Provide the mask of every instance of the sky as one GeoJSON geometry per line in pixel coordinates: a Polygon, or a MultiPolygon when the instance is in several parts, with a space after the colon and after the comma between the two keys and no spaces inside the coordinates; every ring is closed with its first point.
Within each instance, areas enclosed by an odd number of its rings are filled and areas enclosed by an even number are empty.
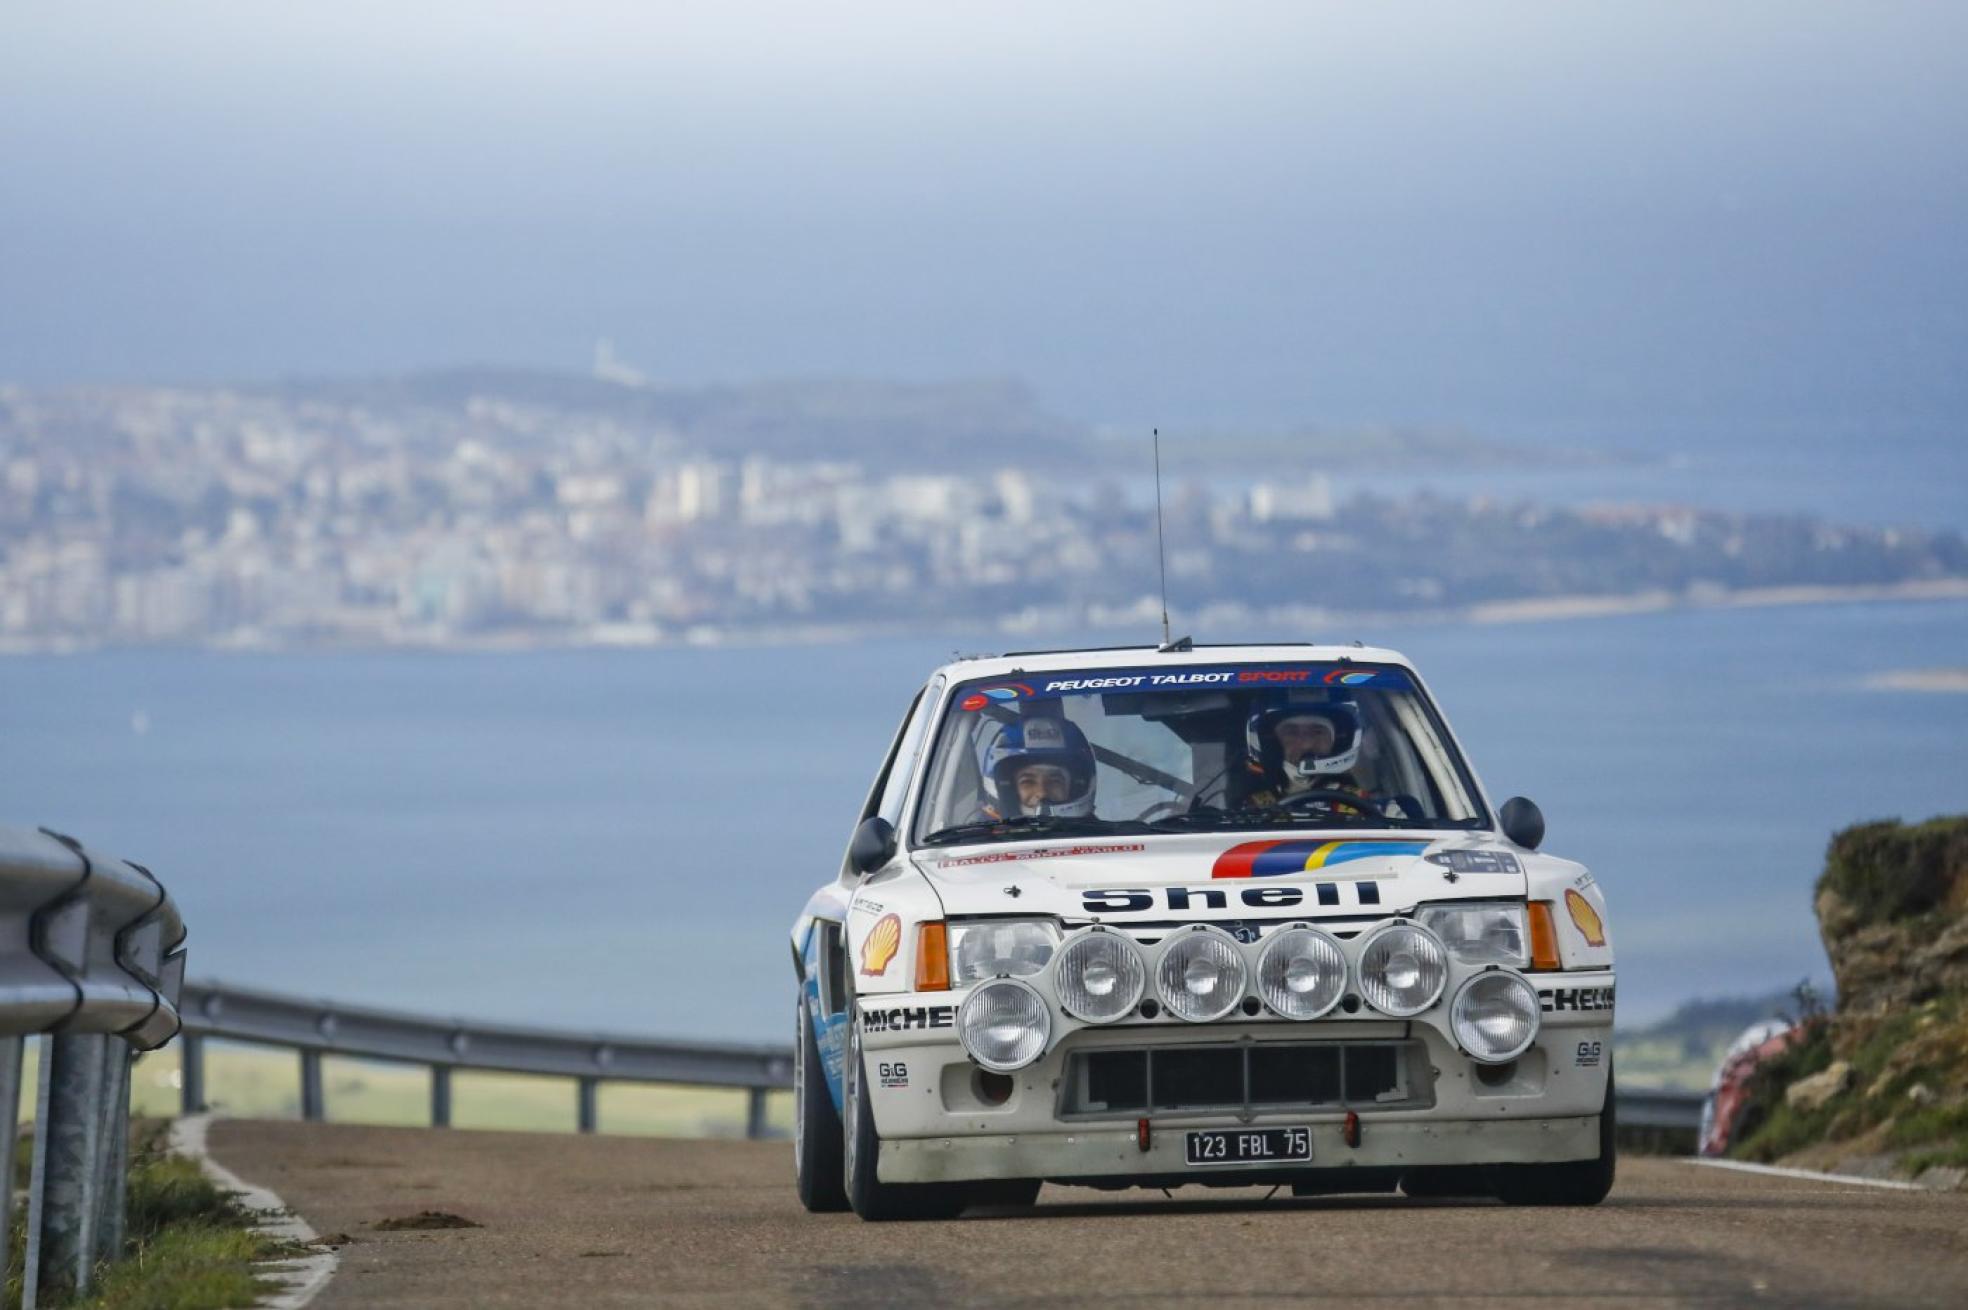
{"type": "Polygon", "coordinates": [[[1088,422],[1265,425],[1417,422],[1536,437],[1748,441],[1773,448],[1866,440],[1931,453],[1961,446],[1968,374],[1968,7],[1905,3],[1386,4],[990,4],[265,3],[222,2],[0,8],[0,381],[204,381],[368,373],[482,363],[586,369],[598,338],[660,382],[682,384],[784,377],[1023,377],[1057,411],[1088,422]]]}

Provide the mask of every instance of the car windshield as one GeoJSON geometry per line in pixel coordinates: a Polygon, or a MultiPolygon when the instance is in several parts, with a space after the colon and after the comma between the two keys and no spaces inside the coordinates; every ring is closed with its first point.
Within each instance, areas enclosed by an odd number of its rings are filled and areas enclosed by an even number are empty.
{"type": "Polygon", "coordinates": [[[1024,840],[1037,835],[1319,828],[1475,828],[1488,826],[1472,782],[1432,706],[1406,671],[1394,666],[1347,663],[1092,668],[973,681],[955,687],[936,738],[914,827],[918,844],[1024,840]]]}

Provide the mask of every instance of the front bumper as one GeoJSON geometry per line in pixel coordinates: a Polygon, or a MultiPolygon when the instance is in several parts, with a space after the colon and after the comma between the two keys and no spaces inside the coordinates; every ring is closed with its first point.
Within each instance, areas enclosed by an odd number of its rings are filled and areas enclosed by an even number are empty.
{"type": "Polygon", "coordinates": [[[1424,1166],[1562,1162],[1596,1157],[1611,1051],[1613,978],[1608,972],[1536,975],[1535,986],[1561,999],[1543,1014],[1535,1044],[1508,1067],[1480,1066],[1457,1048],[1447,1030],[1446,1003],[1412,1020],[1396,1021],[1363,1013],[1298,1023],[1266,1016],[1197,1024],[1170,1022],[1064,1027],[1042,1059],[992,1087],[966,1056],[951,1021],[959,995],[930,993],[869,1001],[877,1015],[860,1026],[868,1093],[881,1143],[877,1175],[886,1183],[1028,1178],[1098,1182],[1273,1180],[1284,1174],[1350,1168],[1396,1170],[1424,1166]],[[1362,1045],[1391,1045],[1404,1051],[1400,1094],[1299,1105],[1252,1104],[1138,1110],[1086,1108],[1080,1059],[1099,1051],[1262,1050],[1270,1046],[1362,1045]],[[1289,1126],[1310,1128],[1313,1158],[1306,1163],[1190,1166],[1185,1163],[1185,1132],[1203,1128],[1245,1129],[1289,1126]],[[1605,1008],[1567,1009],[1562,999],[1582,991],[1605,1000],[1605,1008]],[[1358,1117],[1357,1136],[1345,1129],[1350,1112],[1358,1117]],[[1149,1123],[1145,1150],[1138,1123],[1149,1123]]]}
{"type": "MultiPolygon", "coordinates": [[[[1152,1133],[1147,1150],[1141,1149],[1135,1129],[1103,1126],[1056,1132],[883,1141],[877,1171],[884,1183],[1031,1178],[1090,1182],[1149,1178],[1218,1183],[1332,1169],[1404,1169],[1420,1166],[1569,1161],[1597,1156],[1600,1117],[1589,1117],[1508,1121],[1416,1121],[1363,1123],[1358,1146],[1347,1146],[1342,1122],[1311,1123],[1312,1159],[1291,1165],[1252,1164],[1193,1167],[1185,1163],[1185,1131],[1171,1128],[1152,1133]]],[[[1300,1115],[1293,1122],[1302,1123],[1313,1116],[1300,1115]]]]}

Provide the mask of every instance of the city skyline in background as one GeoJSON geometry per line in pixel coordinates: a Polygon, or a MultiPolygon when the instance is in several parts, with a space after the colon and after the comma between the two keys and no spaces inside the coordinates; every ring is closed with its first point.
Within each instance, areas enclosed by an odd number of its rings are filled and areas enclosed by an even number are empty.
{"type": "Polygon", "coordinates": [[[1340,620],[1522,618],[1694,605],[1968,596],[1968,543],[1959,531],[1864,519],[1881,505],[1838,504],[1829,512],[1649,501],[1647,478],[1709,475],[1613,452],[1554,451],[1418,429],[1223,435],[1173,448],[1166,515],[1156,514],[1141,442],[1079,428],[1047,413],[1025,389],[999,383],[927,388],[841,384],[667,392],[635,384],[618,358],[603,356],[595,378],[482,372],[310,387],[0,389],[0,651],[63,650],[102,644],[195,644],[236,648],[614,645],[863,639],[938,632],[982,638],[1152,627],[1166,582],[1177,610],[1209,631],[1315,630],[1340,620]],[[1598,477],[1619,499],[1584,503],[1557,484],[1534,496],[1536,476],[1598,477]],[[1429,483],[1443,476],[1497,480],[1446,494],[1429,483]]]}

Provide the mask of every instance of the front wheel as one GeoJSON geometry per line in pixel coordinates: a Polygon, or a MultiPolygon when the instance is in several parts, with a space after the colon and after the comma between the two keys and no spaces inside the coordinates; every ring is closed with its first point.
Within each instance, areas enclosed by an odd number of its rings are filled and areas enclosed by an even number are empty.
{"type": "Polygon", "coordinates": [[[844,1169],[847,1200],[855,1213],[865,1221],[954,1218],[969,1200],[957,1185],[882,1183],[877,1177],[880,1143],[866,1089],[865,1067],[857,1023],[851,1033],[848,1055],[843,1067],[844,1137],[844,1169]]]}
{"type": "Polygon", "coordinates": [[[849,1207],[844,1185],[842,1121],[831,1099],[806,1000],[802,997],[796,1007],[794,1149],[796,1191],[808,1212],[821,1213],[842,1211],[849,1207]]]}
{"type": "Polygon", "coordinates": [[[1598,1157],[1591,1159],[1550,1164],[1519,1164],[1495,1166],[1492,1181],[1495,1194],[1507,1204],[1543,1206],[1587,1206],[1599,1204],[1612,1189],[1616,1169],[1614,1077],[1609,1066],[1605,1098],[1602,1106],[1598,1157]]]}

